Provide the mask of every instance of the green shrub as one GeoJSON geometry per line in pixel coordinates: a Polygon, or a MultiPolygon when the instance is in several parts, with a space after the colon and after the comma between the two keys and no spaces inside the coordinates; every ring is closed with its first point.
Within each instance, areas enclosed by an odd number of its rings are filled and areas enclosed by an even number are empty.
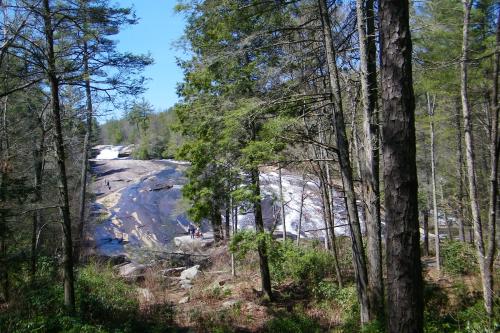
{"type": "Polygon", "coordinates": [[[151,309],[146,317],[140,312],[134,289],[114,274],[110,267],[103,267],[93,264],[80,268],[75,285],[77,313],[74,317],[67,316],[63,304],[64,294],[62,284],[57,275],[57,263],[42,257],[39,261],[38,272],[36,278],[32,283],[28,281],[17,288],[13,301],[8,308],[0,312],[0,332],[13,332],[17,333],[32,332],[95,332],[99,333],[108,332],[147,332],[156,327],[160,327],[159,331],[165,331],[167,325],[171,323],[172,313],[171,306],[151,309]]]}
{"type": "Polygon", "coordinates": [[[265,332],[274,333],[288,333],[292,332],[301,333],[314,333],[321,332],[320,327],[317,322],[309,318],[304,315],[296,314],[292,314],[281,313],[279,316],[273,319],[266,323],[265,332]]]}
{"type": "Polygon", "coordinates": [[[131,327],[133,322],[138,316],[138,311],[139,307],[135,290],[121,279],[115,276],[111,268],[98,266],[97,264],[91,264],[80,269],[79,274],[76,291],[77,307],[83,318],[90,323],[99,324],[105,324],[109,327],[118,328],[131,327]]]}
{"type": "Polygon", "coordinates": [[[255,232],[245,231],[236,234],[233,238],[230,247],[231,251],[237,255],[237,258],[242,258],[250,251],[256,251],[258,242],[262,241],[266,243],[272,280],[273,283],[278,284],[282,283],[286,279],[290,279],[295,283],[307,288],[312,289],[325,278],[332,275],[334,266],[333,261],[333,256],[321,248],[313,247],[298,247],[291,241],[287,241],[283,242],[274,240],[269,234],[256,234],[255,232]]]}
{"type": "Polygon", "coordinates": [[[453,333],[458,332],[491,333],[499,331],[500,327],[499,323],[500,313],[500,309],[496,308],[496,312],[494,316],[494,328],[489,327],[489,320],[484,308],[482,297],[477,293],[469,293],[463,282],[456,282],[452,289],[442,287],[437,284],[426,284],[424,288],[424,299],[425,303],[424,318],[424,332],[429,333],[453,333]],[[453,295],[455,300],[451,306],[448,295],[453,295]]]}
{"type": "Polygon", "coordinates": [[[133,158],[139,160],[149,160],[150,158],[149,150],[148,149],[147,145],[143,144],[139,144],[141,145],[137,148],[133,150],[132,155],[133,158]]]}
{"type": "Polygon", "coordinates": [[[477,261],[475,251],[472,245],[464,242],[452,241],[447,241],[442,243],[441,252],[442,259],[443,263],[443,269],[447,272],[453,274],[467,274],[472,273],[477,271],[477,261]]]}

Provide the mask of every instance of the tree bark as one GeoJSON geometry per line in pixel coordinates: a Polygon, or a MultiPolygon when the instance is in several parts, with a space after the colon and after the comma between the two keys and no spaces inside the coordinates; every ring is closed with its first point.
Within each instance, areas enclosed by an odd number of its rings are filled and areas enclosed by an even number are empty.
{"type": "Polygon", "coordinates": [[[383,278],[382,269],[382,253],[380,207],[379,162],[379,122],[377,108],[377,85],[375,31],[375,15],[373,7],[373,0],[356,0],[357,24],[359,43],[363,108],[363,124],[364,136],[363,140],[364,152],[363,162],[361,166],[361,177],[365,210],[365,219],[367,235],[367,250],[369,294],[371,318],[383,321],[384,313],[383,278]]]}
{"type": "MultiPolygon", "coordinates": [[[[231,237],[231,225],[232,205],[232,200],[229,194],[227,196],[226,194],[225,214],[225,237],[226,241],[229,241],[231,237]]],[[[228,192],[231,192],[230,187],[228,187],[228,192]]]]}
{"type": "Polygon", "coordinates": [[[281,221],[283,228],[283,241],[287,240],[286,239],[286,225],[285,210],[283,193],[282,182],[282,169],[280,164],[278,164],[279,183],[280,209],[280,213],[281,221]]]}
{"type": "MultiPolygon", "coordinates": [[[[333,199],[331,196],[331,193],[329,183],[329,175],[327,175],[326,181],[323,181],[322,191],[323,193],[323,204],[325,208],[325,220],[327,221],[326,225],[328,232],[330,249],[332,252],[334,259],[334,263],[337,280],[340,289],[343,287],[343,281],[339,263],[338,260],[338,253],[336,244],[335,225],[334,213],[332,207],[331,203],[333,199]]],[[[329,166],[326,166],[327,171],[329,166]]]]}
{"type": "Polygon", "coordinates": [[[435,249],[436,267],[439,273],[441,269],[440,244],[439,227],[438,212],[437,201],[436,182],[435,139],[434,121],[435,99],[432,102],[428,93],[426,93],[427,108],[429,117],[430,127],[430,141],[431,169],[432,198],[433,206],[433,217],[435,237],[435,249]]]}
{"type": "Polygon", "coordinates": [[[86,204],[87,196],[86,196],[88,177],[88,168],[92,133],[93,111],[90,80],[88,45],[86,41],[84,41],[83,50],[84,51],[83,58],[85,84],[86,106],[86,132],[84,140],[82,165],[81,168],[80,193],[79,212],[79,219],[77,233],[77,238],[75,246],[75,264],[79,264],[83,244],[85,223],[86,204]]]}
{"type": "Polygon", "coordinates": [[[416,165],[415,108],[412,73],[412,44],[409,25],[409,7],[407,1],[381,0],[379,6],[381,67],[382,97],[382,139],[384,170],[386,239],[388,312],[387,321],[387,332],[392,333],[423,332],[423,287],[420,257],[420,244],[418,214],[418,185],[416,165]]]}
{"type": "Polygon", "coordinates": [[[459,239],[461,242],[465,242],[465,233],[464,220],[465,216],[464,197],[464,179],[463,162],[462,133],[462,129],[460,115],[460,108],[457,108],[457,111],[455,115],[455,124],[457,132],[456,136],[457,150],[457,158],[458,164],[457,169],[458,183],[458,195],[457,199],[458,203],[458,208],[457,221],[459,229],[459,239]]]}
{"type": "MultiPolygon", "coordinates": [[[[42,127],[42,133],[38,147],[36,142],[33,143],[34,147],[33,151],[34,183],[34,195],[33,202],[40,203],[42,199],[42,182],[44,153],[45,151],[45,131],[42,127]]],[[[32,228],[31,251],[31,264],[30,269],[31,279],[33,282],[37,269],[37,241],[38,227],[43,224],[41,210],[34,210],[32,218],[32,228]]]]}
{"type": "MultiPolygon", "coordinates": [[[[232,237],[233,235],[233,238],[237,231],[238,217],[238,207],[236,206],[233,207],[232,197],[230,206],[232,211],[232,237]]],[[[236,278],[236,266],[234,253],[231,253],[231,266],[232,276],[236,278]]]]}
{"type": "Polygon", "coordinates": [[[43,15],[46,41],[47,45],[47,76],[50,86],[51,103],[55,136],[55,149],[58,169],[59,195],[61,201],[60,212],[63,224],[63,257],[64,279],[64,304],[69,313],[73,314],[75,310],[74,278],[73,263],[73,252],[71,222],[69,203],[69,197],[66,170],[64,142],[61,120],[61,111],[59,91],[59,79],[57,75],[55,51],[54,50],[54,33],[52,21],[53,17],[50,6],[50,0],[43,0],[43,15]]]}
{"type": "Polygon", "coordinates": [[[352,174],[352,169],[349,154],[349,146],[347,138],[343,113],[341,93],[338,71],[336,64],[336,59],[335,48],[333,42],[331,24],[326,0],[318,0],[323,32],[323,38],[327,62],[332,104],[332,119],[335,130],[340,167],[345,193],[351,233],[354,266],[360,311],[361,323],[363,324],[370,321],[370,307],[368,295],[368,281],[366,263],[360,226],[357,206],[352,174]]]}
{"type": "Polygon", "coordinates": [[[428,232],[429,225],[428,227],[429,214],[427,209],[426,209],[422,211],[423,219],[423,230],[424,234],[423,249],[423,255],[425,256],[429,256],[429,230],[428,232]]]}
{"type": "Polygon", "coordinates": [[[496,45],[495,49],[494,66],[491,110],[490,151],[490,182],[489,213],[488,238],[488,246],[485,263],[491,275],[491,281],[487,281],[490,292],[489,299],[486,304],[491,304],[491,308],[488,312],[491,321],[494,313],[493,292],[494,277],[493,273],[496,249],[496,230],[498,203],[498,170],[500,147],[498,132],[499,113],[498,96],[498,92],[499,88],[498,83],[500,67],[500,8],[497,15],[496,45]]]}
{"type": "Polygon", "coordinates": [[[218,203],[214,203],[212,208],[211,217],[212,226],[214,238],[214,241],[217,243],[223,240],[222,218],[221,216],[220,207],[216,204],[218,203]]]}
{"type": "Polygon", "coordinates": [[[299,219],[297,233],[297,246],[300,246],[301,231],[302,227],[303,212],[305,196],[305,190],[307,182],[306,183],[305,176],[305,171],[302,176],[302,180],[303,184],[302,183],[301,198],[299,214],[299,219]]]}
{"type": "Polygon", "coordinates": [[[266,242],[263,236],[265,232],[264,227],[260,194],[260,189],[259,170],[255,168],[251,170],[251,178],[252,184],[254,188],[254,197],[256,198],[254,202],[254,210],[256,230],[259,238],[258,243],[259,265],[260,263],[261,280],[262,290],[266,297],[272,300],[273,298],[270,273],[268,259],[267,247],[266,242]]]}
{"type": "Polygon", "coordinates": [[[472,222],[474,230],[474,238],[477,251],[483,291],[483,296],[484,304],[487,314],[491,318],[493,314],[493,282],[492,271],[488,264],[489,260],[485,248],[479,202],[476,175],[476,164],[474,147],[473,126],[468,94],[468,42],[469,26],[472,4],[472,0],[463,0],[463,8],[464,12],[463,23],[462,57],[460,70],[462,111],[463,112],[464,124],[466,159],[470,204],[471,208],[472,222]]]}

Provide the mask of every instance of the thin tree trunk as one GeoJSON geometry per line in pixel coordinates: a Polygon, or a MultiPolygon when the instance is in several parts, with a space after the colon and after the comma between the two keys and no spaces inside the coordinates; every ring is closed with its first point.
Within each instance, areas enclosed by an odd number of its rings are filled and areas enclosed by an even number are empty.
{"type": "Polygon", "coordinates": [[[265,239],[262,237],[265,232],[264,227],[260,194],[260,189],[259,170],[255,168],[251,170],[251,176],[252,184],[254,187],[254,196],[256,199],[254,202],[254,210],[256,230],[259,235],[258,248],[261,277],[262,290],[265,295],[271,300],[273,299],[271,284],[271,279],[269,267],[268,258],[267,247],[265,239]]]}
{"type": "MultiPolygon", "coordinates": [[[[233,238],[237,231],[238,219],[238,207],[236,206],[233,207],[232,198],[231,200],[232,216],[232,232],[233,238]]],[[[231,253],[231,266],[232,276],[236,278],[236,266],[234,253],[231,253]]]]}
{"type": "MultiPolygon", "coordinates": [[[[40,203],[42,199],[42,186],[43,164],[44,155],[45,147],[45,132],[42,127],[42,133],[38,147],[33,150],[34,174],[34,202],[40,203]]],[[[40,210],[35,210],[32,217],[32,229],[31,252],[31,265],[30,269],[31,279],[33,281],[36,273],[37,267],[37,239],[38,227],[43,224],[42,217],[40,210]]],[[[34,142],[34,147],[38,144],[34,142]]]]}
{"type": "MultiPolygon", "coordinates": [[[[9,302],[10,300],[10,281],[8,272],[7,257],[7,242],[4,234],[0,239],[0,249],[1,257],[4,260],[6,264],[2,267],[0,272],[1,274],[1,281],[3,293],[3,297],[5,302],[9,302]]],[[[0,215],[0,219],[2,219],[2,223],[5,223],[5,217],[3,212],[1,212],[0,215]]]]}
{"type": "Polygon", "coordinates": [[[318,0],[323,32],[323,36],[329,74],[329,80],[333,105],[332,120],[334,122],[340,168],[345,192],[349,221],[351,232],[354,266],[360,311],[361,323],[366,323],[370,321],[370,307],[368,295],[368,281],[366,263],[360,226],[351,168],[349,153],[349,146],[347,138],[343,113],[341,93],[340,85],[336,63],[336,56],[333,42],[331,24],[326,0],[318,0]]]}
{"type": "Polygon", "coordinates": [[[500,8],[497,19],[496,42],[494,65],[492,99],[490,141],[490,183],[489,214],[488,237],[488,247],[485,260],[485,265],[488,269],[491,275],[491,281],[487,281],[489,293],[488,297],[491,299],[485,303],[492,308],[487,311],[490,316],[490,324],[492,324],[492,319],[494,311],[493,294],[494,277],[493,273],[496,249],[496,231],[498,200],[498,166],[499,162],[500,146],[498,134],[499,111],[498,98],[498,83],[500,67],[500,8]]]}
{"type": "Polygon", "coordinates": [[[356,5],[360,55],[362,97],[363,101],[364,157],[361,169],[361,175],[363,194],[365,206],[365,219],[367,235],[367,251],[369,292],[371,319],[383,320],[384,314],[384,307],[382,261],[381,227],[380,212],[379,157],[379,122],[377,110],[377,85],[376,64],[375,23],[373,4],[373,0],[357,0],[356,5]]]}
{"type": "Polygon", "coordinates": [[[428,224],[429,220],[429,214],[427,209],[426,209],[422,211],[423,219],[423,227],[424,237],[423,255],[425,256],[429,256],[429,228],[428,224]]]}
{"type": "MultiPolygon", "coordinates": [[[[324,240],[325,249],[328,250],[332,248],[332,244],[331,240],[330,235],[333,231],[331,227],[331,222],[330,214],[328,213],[331,208],[330,201],[327,194],[325,196],[328,186],[328,179],[325,174],[326,170],[325,171],[326,162],[318,162],[318,175],[320,179],[320,191],[322,191],[322,204],[323,214],[325,226],[325,242],[324,240]]],[[[325,142],[325,140],[321,122],[319,122],[318,127],[318,132],[319,140],[323,145],[325,142]]],[[[326,159],[326,153],[324,148],[320,147],[315,155],[319,157],[320,161],[326,159]]]]}
{"type": "Polygon", "coordinates": [[[69,313],[73,314],[75,310],[74,277],[73,264],[73,251],[71,231],[71,222],[69,204],[69,197],[66,172],[65,157],[64,140],[61,121],[61,112],[59,92],[59,80],[57,76],[55,52],[54,49],[54,34],[52,22],[52,14],[50,6],[50,0],[43,0],[43,16],[45,27],[45,35],[47,46],[47,67],[47,76],[50,86],[51,102],[55,136],[55,147],[58,171],[59,195],[61,202],[60,213],[63,223],[63,232],[64,236],[63,247],[64,288],[64,304],[69,313]]]}
{"type": "MultiPolygon", "coordinates": [[[[2,104],[2,129],[0,147],[1,151],[0,170],[0,202],[5,202],[6,198],[6,189],[5,184],[7,180],[9,170],[9,139],[7,129],[7,116],[8,96],[5,96],[1,98],[2,104]]],[[[0,282],[2,286],[4,299],[7,303],[10,299],[10,284],[7,260],[7,234],[8,228],[4,210],[0,210],[0,258],[3,262],[0,268],[0,282]]],[[[4,23],[7,21],[7,1],[3,2],[0,0],[0,6],[2,11],[4,23]]],[[[4,40],[8,40],[8,32],[7,25],[4,25],[3,30],[4,40]]]]}
{"type": "MultiPolygon", "coordinates": [[[[334,200],[331,196],[330,186],[328,181],[324,183],[323,190],[323,194],[325,210],[325,218],[327,222],[328,220],[327,227],[328,232],[330,246],[334,259],[334,264],[339,288],[343,288],[343,281],[339,263],[338,260],[338,253],[336,244],[335,225],[334,214],[331,203],[334,200]]],[[[329,174],[327,174],[327,180],[329,180],[329,174]]],[[[326,166],[326,170],[328,171],[328,166],[326,166]]]]}
{"type": "Polygon", "coordinates": [[[281,221],[283,228],[283,241],[287,240],[286,239],[286,224],[285,211],[284,200],[282,184],[282,171],[281,164],[278,164],[279,183],[280,209],[280,213],[281,221]]]}
{"type": "Polygon", "coordinates": [[[451,221],[448,217],[448,215],[445,207],[446,205],[444,198],[444,191],[442,183],[440,185],[441,189],[440,194],[440,200],[443,213],[444,220],[447,228],[447,232],[448,240],[451,241],[453,240],[452,225],[451,221]]]}
{"type": "Polygon", "coordinates": [[[83,155],[81,170],[80,188],[79,219],[77,233],[77,238],[75,246],[75,264],[79,264],[84,238],[84,232],[87,195],[88,170],[91,140],[92,134],[93,110],[90,80],[88,46],[85,40],[83,48],[84,50],[83,59],[85,82],[86,108],[86,132],[84,140],[83,155]]]}
{"type": "Polygon", "coordinates": [[[470,16],[472,5],[472,0],[463,0],[463,7],[464,11],[463,28],[462,57],[460,73],[461,81],[461,94],[462,108],[464,123],[466,158],[469,192],[469,196],[474,234],[475,244],[477,249],[483,292],[484,305],[487,313],[491,319],[493,313],[493,292],[492,288],[493,284],[492,270],[488,264],[489,260],[485,251],[481,214],[479,205],[476,175],[476,164],[474,148],[473,127],[468,95],[468,40],[470,16]]]}
{"type": "Polygon", "coordinates": [[[439,273],[441,269],[440,244],[438,212],[437,202],[436,183],[435,140],[434,120],[435,100],[435,96],[432,101],[428,93],[426,93],[427,107],[429,117],[430,125],[430,138],[431,172],[432,195],[433,209],[433,217],[435,237],[435,249],[436,267],[439,273]]]}
{"type": "Polygon", "coordinates": [[[458,178],[459,183],[458,186],[458,208],[457,221],[459,229],[459,238],[461,242],[465,242],[465,237],[464,220],[465,216],[464,197],[464,183],[463,160],[462,135],[462,130],[460,116],[460,110],[458,107],[455,116],[455,124],[457,132],[456,138],[457,146],[457,158],[458,164],[457,168],[458,178]]]}
{"type": "Polygon", "coordinates": [[[382,88],[382,140],[384,165],[386,242],[387,274],[387,332],[392,333],[416,333],[423,332],[423,287],[420,257],[420,244],[418,214],[418,185],[416,165],[415,108],[412,73],[412,45],[409,24],[409,7],[407,1],[391,0],[381,0],[379,6],[381,67],[380,65],[382,88]]]}
{"type": "Polygon", "coordinates": [[[212,210],[211,218],[214,240],[217,244],[219,242],[223,239],[222,220],[219,206],[216,204],[213,205],[212,210]]]}
{"type": "Polygon", "coordinates": [[[319,188],[321,196],[323,219],[324,219],[325,235],[324,244],[325,250],[327,250],[331,249],[330,236],[330,232],[331,232],[330,228],[328,215],[327,210],[327,206],[329,206],[328,200],[325,196],[325,190],[326,184],[324,180],[324,178],[322,174],[321,167],[319,167],[320,169],[320,184],[319,188]]]}
{"type": "Polygon", "coordinates": [[[299,214],[299,219],[297,233],[297,246],[300,246],[300,242],[302,225],[303,212],[305,196],[305,190],[307,182],[306,183],[305,176],[305,171],[302,177],[303,185],[302,183],[301,198],[299,214]]]}
{"type": "Polygon", "coordinates": [[[225,237],[226,241],[229,241],[231,237],[231,219],[232,205],[230,196],[228,196],[227,200],[226,198],[225,217],[225,237]]]}
{"type": "Polygon", "coordinates": [[[327,187],[325,188],[327,200],[329,207],[328,212],[327,210],[329,221],[329,228],[331,248],[334,258],[334,262],[337,279],[339,285],[339,289],[343,287],[343,280],[338,259],[338,250],[336,245],[335,224],[334,202],[333,200],[334,194],[333,187],[331,184],[332,179],[331,178],[329,164],[325,163],[327,183],[327,187]]]}

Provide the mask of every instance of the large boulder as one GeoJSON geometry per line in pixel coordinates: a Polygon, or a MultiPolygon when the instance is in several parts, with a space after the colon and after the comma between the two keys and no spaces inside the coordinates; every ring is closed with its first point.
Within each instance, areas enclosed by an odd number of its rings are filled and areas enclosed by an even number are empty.
{"type": "Polygon", "coordinates": [[[131,278],[138,277],[143,275],[147,267],[144,265],[139,264],[131,262],[126,264],[119,267],[118,266],[119,274],[120,276],[126,278],[131,278]]]}
{"type": "Polygon", "coordinates": [[[199,273],[199,271],[200,265],[196,265],[192,267],[185,270],[181,272],[180,277],[181,280],[193,280],[199,273]]]}

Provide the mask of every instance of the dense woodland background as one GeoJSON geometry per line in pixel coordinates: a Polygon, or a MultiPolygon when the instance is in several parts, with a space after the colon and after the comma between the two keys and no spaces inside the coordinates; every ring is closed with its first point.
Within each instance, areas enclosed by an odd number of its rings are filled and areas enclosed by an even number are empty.
{"type": "MultiPolygon", "coordinates": [[[[492,0],[430,0],[414,2],[360,0],[354,1],[305,0],[279,1],[251,0],[181,0],[174,9],[188,20],[182,44],[192,57],[177,62],[184,72],[184,81],[178,84],[179,104],[160,113],[140,96],[143,90],[142,70],[153,61],[149,56],[117,52],[114,36],[125,26],[139,22],[130,8],[120,8],[106,0],[0,0],[0,325],[0,332],[62,331],[125,332],[181,330],[174,308],[169,302],[140,307],[130,286],[114,274],[110,266],[83,255],[89,218],[90,148],[96,144],[135,145],[135,159],[177,158],[191,162],[184,194],[191,204],[189,212],[194,222],[211,221],[218,244],[229,261],[229,252],[240,265],[241,274],[259,273],[260,299],[271,313],[292,301],[301,304],[253,329],[274,332],[360,331],[373,332],[494,332],[499,329],[498,184],[498,82],[500,51],[500,4],[492,0]],[[328,237],[323,243],[274,237],[263,228],[259,173],[266,166],[318,179],[328,237]],[[351,235],[339,238],[334,231],[332,190],[343,188],[351,235]],[[255,215],[255,232],[233,233],[234,211],[250,207],[255,215]],[[327,317],[340,310],[340,323],[332,328],[310,314],[315,311],[327,317]],[[111,109],[123,111],[123,118],[98,122],[111,109]]],[[[185,326],[197,331],[233,331],[238,313],[223,316],[193,317],[185,326]]]]}

